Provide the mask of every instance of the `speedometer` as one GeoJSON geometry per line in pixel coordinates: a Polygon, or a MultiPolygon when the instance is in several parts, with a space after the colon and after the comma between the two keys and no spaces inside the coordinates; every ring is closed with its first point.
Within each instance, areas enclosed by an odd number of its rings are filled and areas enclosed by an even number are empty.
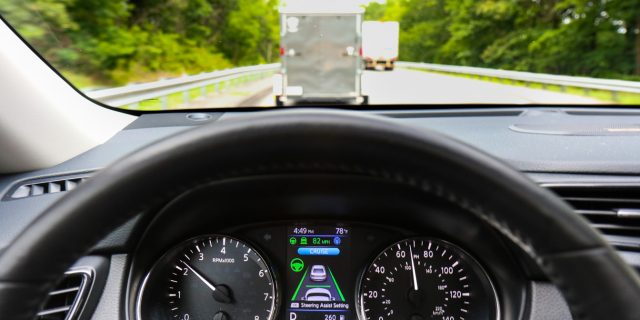
{"type": "Polygon", "coordinates": [[[401,241],[393,244],[376,257],[363,274],[360,285],[358,312],[362,320],[393,320],[397,319],[416,320],[430,319],[447,320],[479,320],[498,319],[497,299],[489,278],[475,260],[459,248],[445,241],[426,238],[415,238],[401,241]]]}

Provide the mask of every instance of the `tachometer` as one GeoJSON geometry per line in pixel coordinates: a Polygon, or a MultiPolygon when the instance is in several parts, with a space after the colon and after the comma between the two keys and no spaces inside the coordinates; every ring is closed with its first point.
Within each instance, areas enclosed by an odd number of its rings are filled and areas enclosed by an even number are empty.
{"type": "Polygon", "coordinates": [[[147,277],[138,304],[138,320],[149,319],[208,320],[271,320],[275,319],[276,301],[276,288],[273,274],[267,264],[254,248],[236,239],[223,236],[203,236],[184,242],[165,255],[147,277]]]}
{"type": "Polygon", "coordinates": [[[377,256],[364,273],[360,283],[358,312],[362,320],[393,320],[397,319],[416,320],[430,319],[449,320],[496,319],[498,315],[497,301],[495,292],[487,276],[477,262],[462,250],[451,244],[440,240],[424,238],[415,238],[401,241],[390,246],[377,256]]]}

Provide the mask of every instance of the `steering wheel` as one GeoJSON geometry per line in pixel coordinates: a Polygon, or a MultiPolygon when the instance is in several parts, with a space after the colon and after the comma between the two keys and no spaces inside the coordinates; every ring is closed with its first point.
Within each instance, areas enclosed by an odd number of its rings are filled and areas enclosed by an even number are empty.
{"type": "Polygon", "coordinates": [[[33,319],[49,291],[74,262],[111,231],[135,215],[167,202],[184,192],[205,183],[261,175],[296,173],[309,174],[327,173],[349,176],[365,176],[409,186],[427,194],[435,195],[484,220],[518,245],[537,262],[567,300],[574,319],[640,319],[640,282],[636,274],[594,230],[562,201],[507,165],[480,151],[453,139],[431,131],[405,126],[384,118],[341,111],[286,110],[263,112],[202,126],[176,135],[142,149],[118,161],[63,197],[49,208],[13,241],[0,256],[0,319],[33,319]]]}

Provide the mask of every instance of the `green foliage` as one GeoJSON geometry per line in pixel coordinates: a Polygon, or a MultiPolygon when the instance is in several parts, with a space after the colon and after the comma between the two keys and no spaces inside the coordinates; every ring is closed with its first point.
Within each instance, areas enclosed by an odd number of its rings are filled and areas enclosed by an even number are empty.
{"type": "Polygon", "coordinates": [[[210,71],[245,64],[272,62],[278,58],[278,26],[277,0],[115,0],[111,1],[95,0],[0,0],[0,14],[50,62],[65,74],[74,79],[80,79],[78,86],[112,86],[135,82],[152,81],[161,78],[210,71]]]}
{"type": "Polygon", "coordinates": [[[369,3],[366,7],[365,16],[365,20],[392,21],[398,21],[404,15],[405,11],[408,6],[407,3],[411,0],[387,0],[382,2],[378,2],[374,1],[369,3]]]}
{"type": "Polygon", "coordinates": [[[419,61],[560,74],[633,79],[640,78],[640,6],[637,0],[401,0],[390,0],[385,4],[371,3],[368,8],[372,11],[367,15],[372,19],[392,19],[401,22],[401,60],[419,61]]]}
{"type": "Polygon", "coordinates": [[[387,8],[387,5],[376,2],[372,2],[366,7],[365,16],[365,20],[383,20],[385,15],[385,12],[387,8]]]}
{"type": "MultiPolygon", "coordinates": [[[[64,73],[89,86],[110,86],[225,68],[233,66],[272,62],[278,59],[279,20],[277,9],[279,0],[0,0],[0,14],[8,21],[49,61],[64,73]]],[[[365,18],[369,20],[399,21],[401,28],[400,59],[407,60],[561,74],[632,79],[640,79],[640,7],[637,0],[387,0],[368,4],[365,18]]]]}
{"type": "Polygon", "coordinates": [[[270,1],[238,0],[236,8],[230,12],[221,39],[221,47],[226,56],[235,64],[256,64],[271,61],[277,56],[277,51],[279,47],[277,43],[279,28],[277,8],[277,2],[272,0],[270,1]]]}
{"type": "Polygon", "coordinates": [[[31,41],[38,42],[46,41],[52,39],[46,39],[48,35],[51,36],[50,31],[55,31],[55,33],[62,33],[69,30],[77,30],[77,24],[71,19],[65,8],[74,1],[72,0],[38,0],[28,1],[0,0],[0,12],[7,20],[11,22],[22,35],[31,41]]]}

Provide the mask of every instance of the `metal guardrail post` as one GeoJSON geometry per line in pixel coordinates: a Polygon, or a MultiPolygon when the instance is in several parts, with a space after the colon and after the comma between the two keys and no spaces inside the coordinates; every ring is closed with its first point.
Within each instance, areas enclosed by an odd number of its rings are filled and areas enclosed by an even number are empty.
{"type": "Polygon", "coordinates": [[[190,98],[190,94],[188,90],[184,90],[182,94],[183,98],[183,104],[186,105],[189,103],[190,98]]]}
{"type": "Polygon", "coordinates": [[[163,110],[167,110],[168,108],[168,97],[169,96],[165,95],[161,97],[160,96],[161,108],[163,110]]]}

